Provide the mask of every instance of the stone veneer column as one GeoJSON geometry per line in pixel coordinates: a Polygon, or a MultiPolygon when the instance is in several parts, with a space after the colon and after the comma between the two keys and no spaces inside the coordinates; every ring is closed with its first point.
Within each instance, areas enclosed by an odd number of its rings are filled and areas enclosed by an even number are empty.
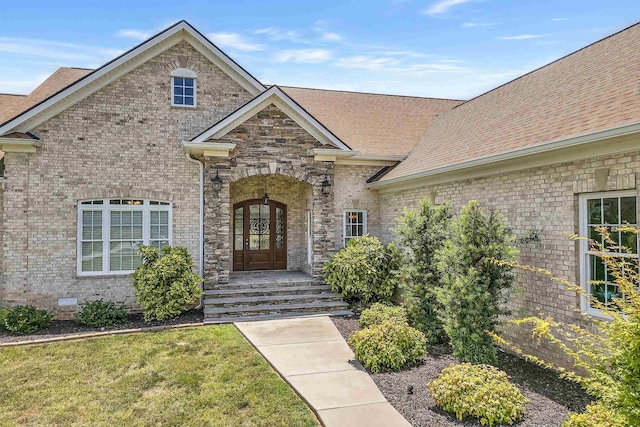
{"type": "Polygon", "coordinates": [[[231,207],[230,202],[230,163],[228,159],[205,158],[204,203],[205,203],[204,216],[204,270],[205,288],[210,288],[219,283],[228,283],[231,257],[230,226],[231,207]],[[212,180],[216,175],[216,170],[222,180],[222,189],[217,193],[213,188],[212,180]]]}
{"type": "MultiPolygon", "coordinates": [[[[327,174],[332,183],[331,194],[324,195],[322,189],[322,183],[324,179],[324,175],[317,178],[312,185],[312,219],[313,223],[312,262],[311,270],[314,281],[318,282],[322,281],[322,268],[324,264],[334,252],[335,248],[334,240],[335,230],[334,200],[333,174],[327,174]]],[[[332,172],[331,169],[326,172],[332,172]]]]}

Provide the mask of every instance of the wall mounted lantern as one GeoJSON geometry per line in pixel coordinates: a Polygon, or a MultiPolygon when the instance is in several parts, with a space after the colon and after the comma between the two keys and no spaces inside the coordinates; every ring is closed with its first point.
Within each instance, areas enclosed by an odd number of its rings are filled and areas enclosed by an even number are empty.
{"type": "Polygon", "coordinates": [[[327,195],[331,193],[331,184],[329,180],[327,175],[325,175],[324,179],[321,185],[322,187],[322,193],[325,195],[327,195]]]}
{"type": "Polygon", "coordinates": [[[217,170],[216,171],[216,175],[212,180],[213,189],[217,192],[219,192],[222,188],[222,180],[219,176],[219,174],[217,170]]]}

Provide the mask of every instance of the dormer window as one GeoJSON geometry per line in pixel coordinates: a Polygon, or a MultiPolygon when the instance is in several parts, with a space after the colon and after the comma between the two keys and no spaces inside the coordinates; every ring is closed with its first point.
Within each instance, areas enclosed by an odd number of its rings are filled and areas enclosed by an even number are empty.
{"type": "Polygon", "coordinates": [[[171,72],[171,89],[172,93],[171,104],[173,106],[186,107],[196,107],[196,75],[194,71],[186,68],[180,68],[171,72]]]}

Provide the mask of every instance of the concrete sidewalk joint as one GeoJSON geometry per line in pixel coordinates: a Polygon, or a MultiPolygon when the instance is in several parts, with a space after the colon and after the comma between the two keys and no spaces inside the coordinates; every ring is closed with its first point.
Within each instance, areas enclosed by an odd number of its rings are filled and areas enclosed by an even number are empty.
{"type": "Polygon", "coordinates": [[[330,427],[397,427],[410,427],[410,425],[387,401],[360,363],[356,361],[353,353],[329,317],[315,317],[238,323],[234,324],[275,369],[315,411],[323,425],[330,427]]]}

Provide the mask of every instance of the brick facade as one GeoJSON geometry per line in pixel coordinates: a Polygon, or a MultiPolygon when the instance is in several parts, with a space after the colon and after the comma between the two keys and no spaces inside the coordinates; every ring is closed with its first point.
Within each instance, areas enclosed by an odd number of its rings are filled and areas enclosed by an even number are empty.
{"type": "MultiPolygon", "coordinates": [[[[435,197],[435,203],[451,202],[457,211],[470,200],[478,200],[484,207],[495,210],[503,214],[516,235],[524,236],[531,230],[539,230],[540,242],[520,246],[520,263],[544,268],[575,283],[579,282],[579,249],[577,243],[567,237],[571,234],[578,233],[578,194],[598,191],[595,176],[596,169],[609,169],[609,174],[606,191],[636,189],[636,171],[640,170],[640,151],[631,154],[617,155],[530,169],[482,178],[459,181],[398,191],[382,192],[379,197],[380,220],[383,225],[381,236],[384,241],[392,241],[395,237],[390,228],[396,218],[402,214],[404,207],[415,208],[423,197],[435,197]]],[[[539,276],[518,272],[516,283],[516,289],[511,298],[510,305],[516,315],[537,314],[538,309],[560,321],[578,323],[586,320],[576,309],[580,307],[578,297],[559,284],[539,276]]],[[[536,346],[526,331],[510,328],[504,332],[507,337],[533,354],[547,357],[562,365],[568,366],[569,362],[564,355],[553,348],[536,346]]]]}
{"type": "MultiPolygon", "coordinates": [[[[57,306],[58,297],[76,297],[80,303],[88,299],[104,298],[133,305],[134,299],[129,276],[95,277],[78,277],[76,268],[77,236],[77,202],[82,199],[132,197],[173,202],[173,244],[186,246],[194,256],[194,262],[199,263],[199,171],[197,166],[187,161],[181,141],[193,137],[248,101],[252,96],[184,41],[169,49],[34,129],[33,133],[42,139],[43,146],[36,154],[7,153],[3,205],[5,220],[2,251],[3,299],[8,305],[29,303],[55,310],[61,316],[67,308],[57,306]],[[170,107],[170,72],[179,67],[179,56],[187,56],[187,66],[197,72],[198,108],[170,107]]],[[[67,310],[77,310],[76,305],[67,310]]]]}

